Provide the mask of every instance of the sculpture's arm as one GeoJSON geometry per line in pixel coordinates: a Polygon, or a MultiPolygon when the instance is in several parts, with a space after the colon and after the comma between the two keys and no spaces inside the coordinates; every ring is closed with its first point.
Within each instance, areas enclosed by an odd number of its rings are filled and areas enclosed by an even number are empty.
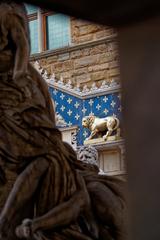
{"type": "Polygon", "coordinates": [[[11,35],[12,40],[15,45],[16,49],[15,56],[14,62],[15,60],[14,67],[13,77],[14,79],[18,79],[21,77],[26,75],[28,71],[29,55],[29,45],[28,41],[24,28],[21,24],[19,20],[16,16],[12,17],[12,19],[9,15],[8,20],[8,25],[9,31],[11,35]]]}
{"type": "Polygon", "coordinates": [[[89,231],[95,236],[93,237],[97,237],[98,233],[97,226],[91,213],[90,204],[90,200],[86,186],[84,181],[82,177],[78,173],[76,174],[77,180],[78,185],[77,183],[78,188],[77,190],[69,200],[62,203],[57,206],[48,212],[44,215],[40,217],[36,218],[32,220],[24,220],[22,224],[17,228],[16,232],[19,237],[25,237],[27,238],[38,230],[42,230],[53,229],[57,227],[63,227],[68,225],[75,221],[82,212],[83,212],[87,221],[89,225],[89,231]]]}
{"type": "MultiPolygon", "coordinates": [[[[118,192],[117,193],[112,190],[114,189],[107,187],[110,186],[110,181],[108,181],[108,186],[100,182],[92,181],[87,184],[87,188],[90,195],[92,199],[93,208],[98,220],[102,225],[102,230],[100,234],[100,238],[102,234],[103,235],[103,239],[108,239],[107,234],[108,236],[108,232],[106,231],[104,226],[108,226],[110,230],[110,233],[114,231],[115,239],[118,240],[124,240],[128,239],[127,236],[127,208],[126,203],[120,196],[125,193],[121,193],[118,197],[118,192]]],[[[113,185],[118,183],[114,182],[114,177],[111,181],[113,185]]],[[[121,187],[117,185],[119,191],[122,191],[122,187],[121,187]]]]}
{"type": "Polygon", "coordinates": [[[32,197],[36,190],[39,184],[39,182],[41,178],[42,177],[49,166],[49,162],[45,159],[41,158],[41,159],[36,160],[30,164],[29,165],[18,177],[13,187],[5,204],[3,209],[0,214],[0,231],[4,232],[3,231],[4,224],[8,223],[12,223],[14,216],[27,202],[32,197]]]}
{"type": "Polygon", "coordinates": [[[34,232],[40,229],[41,230],[51,229],[54,228],[68,225],[76,220],[80,213],[83,209],[86,203],[85,197],[83,192],[81,191],[79,191],[75,193],[68,201],[64,202],[53,209],[44,215],[38,218],[33,219],[32,226],[32,231],[34,232]]]}

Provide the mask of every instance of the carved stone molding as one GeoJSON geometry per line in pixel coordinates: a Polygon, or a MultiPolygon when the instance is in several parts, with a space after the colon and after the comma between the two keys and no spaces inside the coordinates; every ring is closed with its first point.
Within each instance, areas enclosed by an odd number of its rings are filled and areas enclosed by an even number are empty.
{"type": "Polygon", "coordinates": [[[114,34],[107,37],[100,39],[83,43],[74,45],[70,45],[70,46],[53,50],[49,50],[39,53],[38,53],[31,55],[30,60],[33,61],[39,60],[46,57],[55,56],[55,55],[67,53],[81,49],[83,49],[89,47],[93,47],[100,44],[107,43],[111,42],[116,41],[117,34],[114,34]]]}
{"type": "Polygon", "coordinates": [[[96,148],[98,152],[99,158],[99,166],[105,174],[110,175],[122,175],[126,174],[125,154],[125,143],[123,139],[119,140],[105,143],[101,143],[93,144],[91,145],[96,148]]]}
{"type": "Polygon", "coordinates": [[[62,136],[64,142],[65,141],[71,145],[76,151],[77,147],[77,134],[78,126],[74,126],[70,127],[63,127],[58,129],[62,132],[62,136]]]}
{"type": "Polygon", "coordinates": [[[105,80],[103,81],[99,87],[95,85],[97,84],[95,83],[93,83],[91,87],[88,87],[86,83],[83,87],[83,89],[81,89],[79,84],[73,88],[72,84],[70,80],[66,83],[64,81],[62,75],[59,80],[55,78],[55,74],[53,73],[50,77],[48,74],[46,70],[45,70],[40,66],[38,61],[35,61],[33,64],[35,67],[43,77],[45,79],[49,86],[67,93],[80,98],[83,99],[85,99],[93,97],[98,95],[100,96],[106,94],[117,92],[119,92],[121,88],[120,83],[113,79],[112,80],[110,83],[105,80]]]}

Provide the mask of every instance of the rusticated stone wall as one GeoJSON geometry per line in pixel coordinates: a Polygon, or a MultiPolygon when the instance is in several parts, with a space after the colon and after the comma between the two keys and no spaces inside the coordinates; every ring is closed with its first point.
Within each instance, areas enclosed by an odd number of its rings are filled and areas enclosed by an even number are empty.
{"type": "Polygon", "coordinates": [[[72,42],[75,44],[84,43],[89,41],[93,41],[99,39],[109,36],[115,33],[116,32],[115,29],[111,28],[101,25],[96,24],[82,20],[73,18],[72,17],[71,22],[72,42]]]}
{"type": "Polygon", "coordinates": [[[95,81],[97,86],[104,80],[111,82],[113,79],[119,81],[119,59],[117,41],[116,36],[116,32],[114,29],[73,18],[71,18],[71,45],[65,48],[52,51],[48,51],[41,54],[34,55],[31,59],[34,60],[39,60],[40,65],[50,74],[54,73],[57,79],[63,78],[64,82],[71,80],[72,84],[75,85],[80,84],[81,88],[85,83],[90,87],[95,81]]]}

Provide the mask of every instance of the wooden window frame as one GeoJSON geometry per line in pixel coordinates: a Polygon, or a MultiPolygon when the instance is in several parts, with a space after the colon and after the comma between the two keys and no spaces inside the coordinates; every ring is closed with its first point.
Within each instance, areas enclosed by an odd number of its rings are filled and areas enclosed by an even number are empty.
{"type": "MultiPolygon", "coordinates": [[[[52,11],[42,10],[43,9],[38,9],[38,11],[34,13],[30,14],[28,14],[28,20],[29,22],[37,19],[37,20],[41,22],[42,26],[41,24],[41,32],[39,28],[38,30],[40,34],[39,36],[40,38],[41,43],[40,52],[46,51],[48,50],[47,47],[47,17],[52,15],[56,14],[56,13],[52,11]],[[40,17],[38,13],[38,12],[40,10],[40,17]],[[42,19],[39,19],[40,18],[42,19]]],[[[39,42],[38,43],[39,45],[39,42]]]]}
{"type": "Polygon", "coordinates": [[[41,14],[42,20],[42,26],[43,40],[42,38],[43,44],[43,51],[49,50],[47,48],[47,17],[52,15],[55,13],[53,12],[42,12],[42,16],[41,14]]]}

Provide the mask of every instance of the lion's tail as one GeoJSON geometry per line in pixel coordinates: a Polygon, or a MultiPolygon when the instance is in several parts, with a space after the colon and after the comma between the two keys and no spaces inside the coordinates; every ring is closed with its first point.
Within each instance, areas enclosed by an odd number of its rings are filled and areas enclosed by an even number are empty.
{"type": "Polygon", "coordinates": [[[116,124],[113,129],[114,130],[116,130],[118,127],[119,129],[120,123],[119,119],[115,117],[116,124]]]}

